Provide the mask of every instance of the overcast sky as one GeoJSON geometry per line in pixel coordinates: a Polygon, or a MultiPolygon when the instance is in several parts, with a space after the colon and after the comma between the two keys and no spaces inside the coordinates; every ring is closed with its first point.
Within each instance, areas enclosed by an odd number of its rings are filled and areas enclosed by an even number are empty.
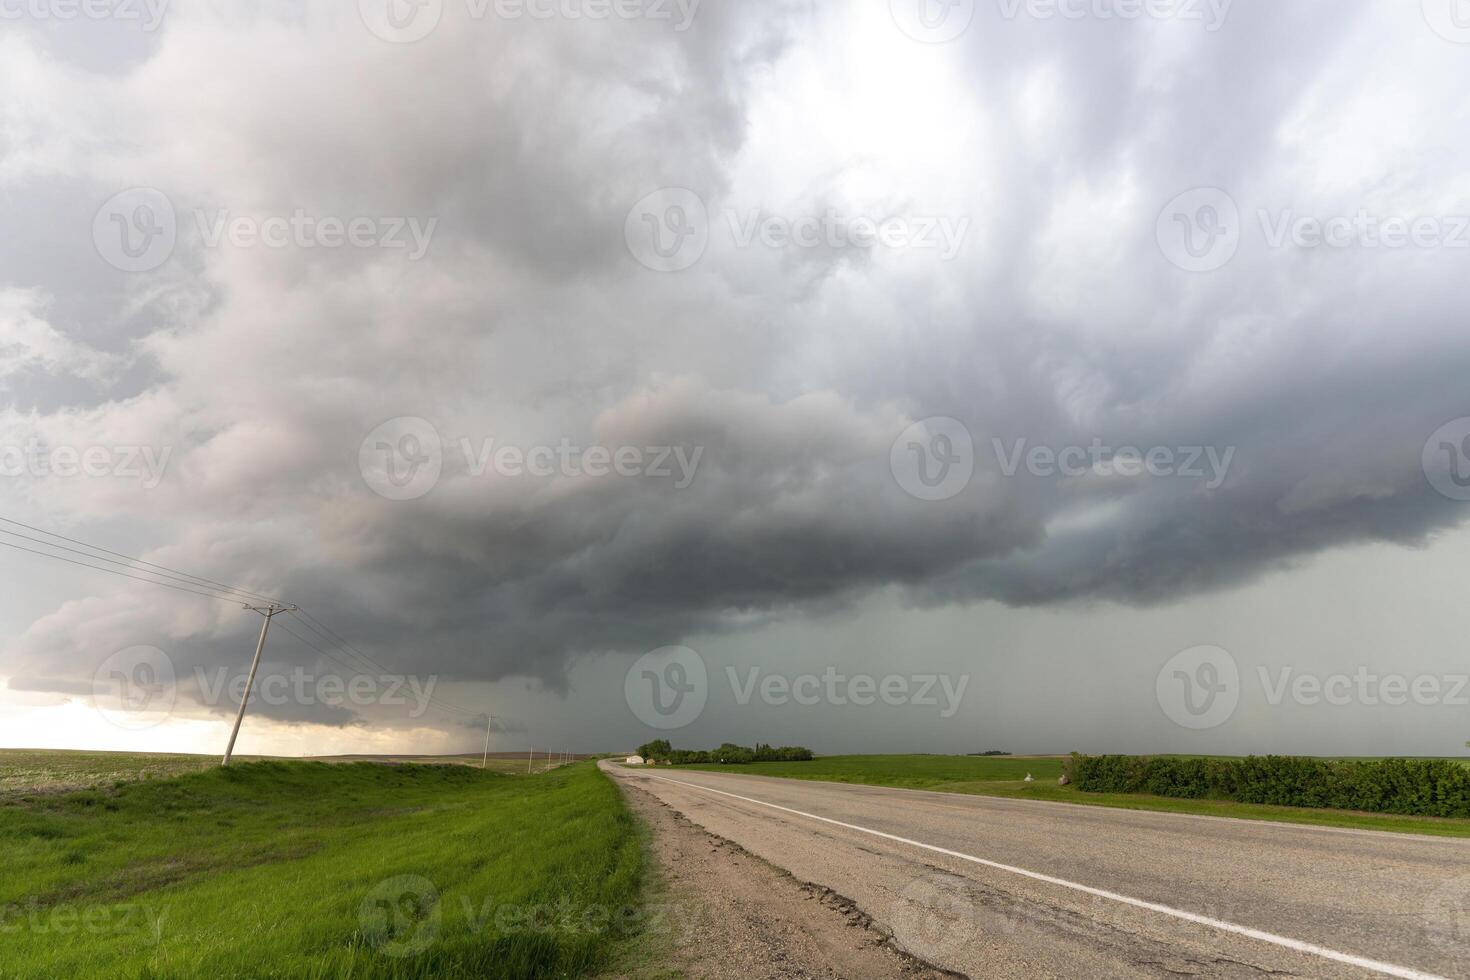
{"type": "MultiPolygon", "coordinates": [[[[493,712],[492,748],[624,749],[661,735],[682,746],[762,740],[837,750],[1461,753],[1470,734],[1464,559],[1470,540],[1470,25],[1452,0],[1391,2],[856,0],[850,3],[546,0],[67,4],[50,0],[0,0],[0,516],[299,605],[373,661],[355,697],[333,695],[364,663],[290,615],[274,621],[261,672],[279,683],[251,709],[241,752],[476,751],[493,712]]],[[[261,619],[231,602],[122,579],[10,548],[0,549],[0,744],[218,751],[236,703],[216,685],[246,671],[261,619]]],[[[0,542],[78,558],[9,533],[0,542]]]]}

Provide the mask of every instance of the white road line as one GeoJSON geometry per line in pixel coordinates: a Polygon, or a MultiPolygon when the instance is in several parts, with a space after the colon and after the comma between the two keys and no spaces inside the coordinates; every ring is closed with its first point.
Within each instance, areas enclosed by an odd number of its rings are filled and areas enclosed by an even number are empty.
{"type": "Polygon", "coordinates": [[[1447,980],[1440,976],[1335,950],[1325,947],[1093,887],[853,824],[701,785],[650,774],[639,774],[645,777],[735,799],[908,845],[987,867],[1201,925],[1368,970],[1407,980],[1447,980]]]}
{"type": "MultiPolygon", "coordinates": [[[[1400,843],[1423,844],[1433,846],[1464,847],[1470,844],[1470,838],[1434,835],[1419,831],[1395,831],[1344,827],[1253,817],[1233,817],[1162,810],[1135,809],[1066,800],[1045,800],[926,789],[804,779],[800,781],[843,790],[858,789],[905,797],[916,793],[952,801],[967,801],[978,811],[991,803],[998,809],[1009,807],[1050,809],[1055,813],[1059,808],[1080,809],[1100,820],[1126,815],[1161,818],[1166,821],[1204,821],[1236,825],[1241,830],[1259,829],[1272,830],[1283,828],[1310,832],[1392,839],[1400,843]]],[[[741,773],[742,778],[756,780],[783,780],[791,783],[791,778],[741,773]]],[[[1387,818],[1393,814],[1378,814],[1387,818]]]]}

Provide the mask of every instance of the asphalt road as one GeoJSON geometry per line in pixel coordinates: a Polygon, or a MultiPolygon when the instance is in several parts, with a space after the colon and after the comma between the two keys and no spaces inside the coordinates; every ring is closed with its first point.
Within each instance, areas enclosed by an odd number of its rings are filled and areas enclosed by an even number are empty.
{"type": "Polygon", "coordinates": [[[648,791],[702,826],[798,877],[851,898],[904,948],[932,964],[973,977],[1260,977],[1266,974],[1319,977],[1470,977],[1470,840],[1435,838],[683,770],[644,770],[603,763],[612,776],[648,791]]]}

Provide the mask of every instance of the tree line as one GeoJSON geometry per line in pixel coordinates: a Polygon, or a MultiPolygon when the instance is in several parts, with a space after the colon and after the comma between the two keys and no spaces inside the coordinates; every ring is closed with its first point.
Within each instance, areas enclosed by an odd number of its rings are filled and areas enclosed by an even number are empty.
{"type": "Polygon", "coordinates": [[[714,750],[675,750],[667,739],[659,739],[640,746],[636,753],[646,760],[676,764],[746,764],[756,762],[786,762],[809,761],[814,757],[810,749],[797,746],[774,747],[768,744],[758,743],[752,748],[726,742],[714,750]]]}

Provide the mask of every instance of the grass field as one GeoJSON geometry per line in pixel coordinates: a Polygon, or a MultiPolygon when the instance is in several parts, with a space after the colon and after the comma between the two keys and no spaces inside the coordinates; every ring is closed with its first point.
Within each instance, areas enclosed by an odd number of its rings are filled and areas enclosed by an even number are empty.
{"type": "Polygon", "coordinates": [[[25,750],[3,749],[0,753],[0,796],[23,792],[46,793],[148,779],[171,777],[204,770],[218,764],[218,758],[195,755],[135,753],[79,752],[60,750],[25,750]]]}
{"type": "Polygon", "coordinates": [[[1245,804],[1224,801],[1175,799],[1141,794],[1082,793],[1073,786],[1057,785],[1065,761],[1064,757],[983,757],[927,755],[853,755],[819,757],[809,762],[757,763],[736,766],[696,765],[681,768],[962,793],[1134,809],[1449,836],[1470,837],[1470,820],[1399,816],[1307,808],[1245,804]],[[1024,782],[1027,772],[1034,776],[1034,782],[1024,782]]]}
{"type": "Polygon", "coordinates": [[[545,977],[578,975],[606,964],[637,931],[643,843],[612,782],[585,762],[527,778],[452,766],[264,762],[166,777],[174,757],[109,757],[100,761],[29,760],[25,768],[0,760],[7,781],[49,784],[51,792],[10,791],[0,802],[0,977],[190,978],[195,977],[545,977]],[[74,792],[54,792],[58,780],[119,778],[137,781],[74,792]]]}
{"type": "MultiPolygon", "coordinates": [[[[213,755],[17,749],[0,749],[0,797],[18,793],[50,793],[84,788],[115,787],[126,782],[170,777],[209,770],[218,766],[219,758],[213,755]]],[[[448,756],[345,756],[321,757],[306,761],[343,763],[378,762],[481,766],[483,756],[475,754],[448,756]]],[[[528,766],[527,755],[520,753],[493,753],[484,761],[486,770],[514,774],[544,771],[557,765],[560,761],[539,756],[528,766]]],[[[237,762],[267,761],[259,757],[235,756],[237,762]]]]}

